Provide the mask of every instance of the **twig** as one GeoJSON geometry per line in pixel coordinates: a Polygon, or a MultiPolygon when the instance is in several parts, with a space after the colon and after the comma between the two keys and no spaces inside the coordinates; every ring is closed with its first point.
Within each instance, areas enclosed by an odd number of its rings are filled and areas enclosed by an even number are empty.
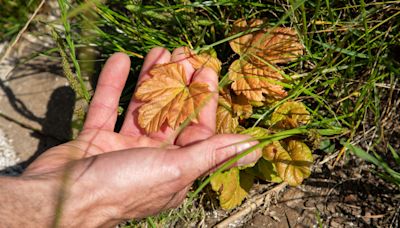
{"type": "Polygon", "coordinates": [[[256,199],[244,208],[224,220],[220,223],[215,226],[217,228],[221,228],[228,227],[230,223],[231,224],[240,219],[244,217],[250,213],[254,211],[264,203],[265,199],[265,197],[274,193],[277,193],[283,190],[287,185],[288,184],[284,182],[269,190],[261,195],[256,197],[256,199]]]}
{"type": "Polygon", "coordinates": [[[14,47],[19,40],[22,35],[26,30],[30,24],[31,22],[37,14],[45,2],[45,0],[42,0],[38,7],[36,8],[34,12],[29,19],[25,24],[24,26],[19,32],[14,40],[6,50],[4,54],[3,55],[0,60],[0,64],[7,58],[10,53],[12,48],[14,47]]]}
{"type": "Polygon", "coordinates": [[[336,158],[340,151],[336,151],[336,152],[326,157],[320,162],[319,161],[318,165],[322,165],[328,162],[334,158],[336,158]]]}

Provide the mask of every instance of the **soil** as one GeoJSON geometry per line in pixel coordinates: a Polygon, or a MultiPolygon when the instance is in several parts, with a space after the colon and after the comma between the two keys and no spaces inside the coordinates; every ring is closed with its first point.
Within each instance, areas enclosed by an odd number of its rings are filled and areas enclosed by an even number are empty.
{"type": "MultiPolygon", "coordinates": [[[[326,155],[318,152],[315,156],[316,163],[312,176],[300,187],[288,187],[271,201],[269,206],[262,206],[231,227],[368,227],[400,227],[400,194],[399,189],[379,178],[371,172],[371,166],[356,158],[350,156],[333,167],[332,164],[335,157],[326,160],[326,155]]],[[[17,62],[25,57],[41,48],[41,45],[23,37],[10,63],[18,66],[6,77],[2,74],[0,84],[0,126],[14,149],[18,158],[21,162],[17,165],[6,170],[3,174],[18,174],[28,162],[48,148],[68,140],[71,136],[71,124],[75,101],[75,96],[71,88],[67,86],[67,81],[62,75],[62,71],[58,60],[51,60],[46,57],[39,57],[25,63],[17,62]]],[[[218,219],[208,218],[208,227],[213,226],[230,215],[222,212],[218,219]]],[[[260,193],[255,192],[253,197],[260,193]]],[[[261,182],[260,186],[266,185],[261,182]]]]}
{"type": "MultiPolygon", "coordinates": [[[[265,227],[383,227],[400,227],[400,193],[397,187],[382,180],[371,172],[372,167],[355,157],[348,158],[350,162],[333,167],[327,163],[319,164],[324,156],[316,155],[316,163],[313,174],[298,187],[287,186],[284,191],[265,200],[263,204],[254,211],[243,217],[238,221],[233,221],[228,227],[244,227],[248,228],[265,227]]],[[[207,219],[208,228],[214,226],[233,215],[248,205],[245,201],[244,205],[229,213],[220,212],[208,214],[216,214],[215,218],[207,219]]],[[[249,203],[263,192],[272,188],[274,186],[265,187],[267,183],[259,183],[247,199],[249,203]],[[256,189],[264,189],[259,191],[256,189]]]]}
{"type": "Polygon", "coordinates": [[[306,180],[301,187],[287,187],[286,191],[278,198],[277,203],[266,210],[255,213],[252,219],[243,226],[246,227],[308,227],[312,226],[327,227],[399,227],[400,223],[400,193],[397,188],[372,175],[368,169],[373,168],[366,165],[354,166],[354,164],[346,164],[341,167],[337,167],[331,170],[326,169],[324,172],[314,172],[310,178],[306,180]]]}

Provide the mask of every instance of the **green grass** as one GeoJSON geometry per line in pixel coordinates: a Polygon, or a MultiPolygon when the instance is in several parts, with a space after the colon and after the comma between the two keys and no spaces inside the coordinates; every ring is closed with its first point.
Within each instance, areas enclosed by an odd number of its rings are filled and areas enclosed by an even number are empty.
{"type": "MultiPolygon", "coordinates": [[[[372,155],[368,153],[362,149],[358,147],[356,147],[350,144],[346,144],[346,147],[359,157],[373,164],[377,167],[379,167],[382,171],[377,174],[386,180],[396,184],[396,185],[400,187],[400,172],[397,172],[391,168],[381,155],[380,155],[374,151],[372,155]]],[[[400,159],[399,155],[389,143],[388,148],[392,154],[394,160],[395,166],[393,167],[399,167],[400,165],[400,159]]]]}
{"type": "MultiPolygon", "coordinates": [[[[234,38],[231,34],[232,22],[240,18],[268,18],[268,26],[288,26],[296,28],[307,52],[302,58],[283,67],[286,75],[291,79],[288,99],[303,101],[308,107],[314,118],[309,128],[328,129],[313,135],[310,140],[318,149],[320,142],[330,146],[326,153],[349,150],[363,159],[376,165],[376,172],[389,181],[395,182],[392,174],[398,173],[398,146],[395,120],[399,118],[397,103],[399,98],[400,46],[400,1],[356,1],[324,1],[320,0],[304,1],[261,1],[265,2],[227,0],[213,1],[195,1],[183,0],[167,1],[111,0],[104,4],[97,1],[69,4],[64,0],[59,0],[62,16],[60,20],[55,22],[63,26],[64,30],[56,31],[64,38],[62,42],[66,53],[64,58],[71,62],[78,84],[75,91],[88,102],[90,98],[90,89],[85,87],[86,81],[96,76],[100,67],[93,67],[116,51],[124,52],[131,56],[132,65],[130,78],[120,102],[123,111],[126,107],[135,87],[135,79],[139,73],[143,58],[150,49],[156,46],[163,46],[170,50],[182,46],[188,46],[198,51],[213,49],[223,63],[221,78],[226,82],[226,73],[231,62],[237,57],[230,48],[228,42],[234,38]],[[342,134],[334,136],[325,135],[338,128],[342,134]],[[97,50],[96,55],[84,55],[88,50],[97,50]],[[358,145],[366,150],[353,149],[350,144],[358,145]]],[[[267,120],[273,108],[259,108],[249,121],[243,124],[249,127],[258,125],[267,120]]],[[[174,216],[163,214],[154,220],[148,220],[150,226],[170,223],[187,215],[174,216]]],[[[198,193],[207,184],[208,180],[199,183],[198,193]]],[[[298,129],[290,134],[305,133],[298,129]]],[[[264,144],[272,139],[263,139],[264,144]]],[[[344,159],[352,159],[348,156],[344,159]]]]}
{"type": "Polygon", "coordinates": [[[39,4],[40,0],[0,0],[0,10],[1,14],[0,19],[0,42],[12,40],[23,27],[28,20],[30,15],[36,8],[39,4]]]}

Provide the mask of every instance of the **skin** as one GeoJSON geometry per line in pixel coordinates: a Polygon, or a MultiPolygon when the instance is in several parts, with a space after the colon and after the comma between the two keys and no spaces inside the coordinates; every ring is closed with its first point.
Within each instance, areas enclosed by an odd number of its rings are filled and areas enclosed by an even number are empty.
{"type": "MultiPolygon", "coordinates": [[[[48,150],[35,160],[20,177],[0,177],[0,222],[6,227],[47,227],[51,226],[86,227],[112,227],[126,219],[141,218],[178,206],[183,200],[193,181],[199,177],[208,173],[237,154],[256,144],[256,142],[249,142],[248,137],[243,135],[215,135],[215,125],[218,94],[217,89],[218,77],[212,69],[204,68],[196,71],[185,57],[183,48],[178,48],[171,53],[164,48],[154,48],[147,54],[139,79],[139,83],[151,76],[147,73],[155,64],[178,62],[184,66],[189,82],[196,81],[207,83],[213,94],[210,100],[200,111],[197,123],[192,123],[179,133],[164,125],[159,132],[148,135],[144,134],[137,122],[137,113],[141,103],[133,98],[129,106],[126,117],[120,132],[114,132],[117,115],[118,102],[130,68],[130,61],[128,55],[117,53],[110,57],[102,70],[94,96],[91,103],[83,129],[77,139],[48,150]]],[[[261,151],[255,151],[240,160],[237,165],[244,165],[256,161],[261,155],[261,151]]]]}

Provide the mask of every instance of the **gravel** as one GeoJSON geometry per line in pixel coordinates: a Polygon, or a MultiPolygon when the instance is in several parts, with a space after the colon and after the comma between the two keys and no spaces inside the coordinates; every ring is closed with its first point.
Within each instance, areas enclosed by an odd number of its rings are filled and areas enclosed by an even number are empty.
{"type": "Polygon", "coordinates": [[[11,166],[15,166],[19,161],[19,159],[14,150],[9,139],[7,139],[3,131],[0,128],[0,170],[2,170],[6,168],[11,166]]]}

